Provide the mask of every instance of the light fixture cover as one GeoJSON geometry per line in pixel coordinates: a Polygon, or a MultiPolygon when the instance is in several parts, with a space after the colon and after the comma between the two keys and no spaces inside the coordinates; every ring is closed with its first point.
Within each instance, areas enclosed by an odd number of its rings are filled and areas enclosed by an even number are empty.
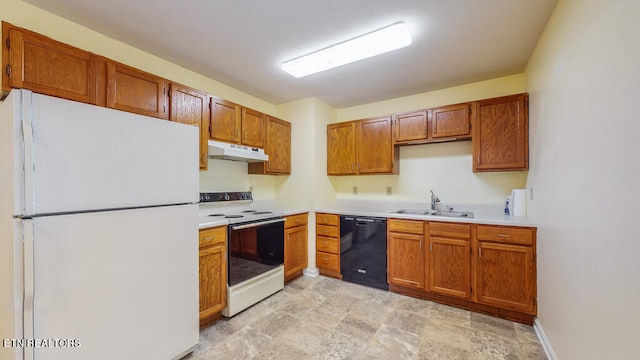
{"type": "Polygon", "coordinates": [[[283,70],[296,77],[302,77],[336,67],[405,47],[411,44],[412,40],[407,26],[403,22],[399,22],[386,27],[306,55],[284,62],[281,67],[283,70]]]}

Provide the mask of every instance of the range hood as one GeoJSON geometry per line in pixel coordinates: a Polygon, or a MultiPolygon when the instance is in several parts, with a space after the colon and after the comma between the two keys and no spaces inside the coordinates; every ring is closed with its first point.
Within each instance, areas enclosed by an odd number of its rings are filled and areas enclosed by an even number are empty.
{"type": "Polygon", "coordinates": [[[214,159],[221,159],[248,162],[259,162],[268,161],[268,155],[265,154],[263,149],[259,148],[250,147],[243,145],[226,143],[213,140],[208,140],[208,157],[214,159]]]}

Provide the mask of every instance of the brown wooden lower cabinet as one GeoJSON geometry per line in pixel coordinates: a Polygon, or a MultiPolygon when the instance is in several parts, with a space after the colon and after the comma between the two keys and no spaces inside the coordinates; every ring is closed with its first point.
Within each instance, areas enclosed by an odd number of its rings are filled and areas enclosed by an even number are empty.
{"type": "Polygon", "coordinates": [[[221,318],[221,310],[226,307],[227,264],[226,258],[226,249],[227,233],[226,226],[205,229],[201,229],[199,233],[199,311],[200,327],[204,327],[221,318]]]}
{"type": "Polygon", "coordinates": [[[478,302],[503,308],[526,313],[535,314],[536,310],[536,271],[535,248],[535,229],[530,228],[500,227],[479,225],[476,258],[476,298],[478,302]]]}
{"type": "Polygon", "coordinates": [[[424,289],[425,273],[424,250],[423,221],[391,219],[388,222],[388,283],[416,289],[424,289]]]}
{"type": "Polygon", "coordinates": [[[316,213],[316,265],[319,269],[320,273],[324,275],[341,279],[340,266],[340,242],[339,215],[335,214],[316,213]]]}
{"type": "Polygon", "coordinates": [[[284,244],[284,269],[285,283],[301,275],[303,270],[307,267],[308,261],[308,254],[307,250],[308,238],[308,229],[307,222],[308,214],[304,213],[285,217],[284,244]]]}
{"type": "Polygon", "coordinates": [[[532,324],[536,313],[536,228],[425,221],[398,219],[388,219],[388,278],[390,291],[438,302],[525,323],[532,324]]]}
{"type": "Polygon", "coordinates": [[[426,222],[428,238],[428,252],[427,271],[428,275],[427,290],[445,295],[468,299],[471,297],[471,224],[458,224],[426,222]]]}

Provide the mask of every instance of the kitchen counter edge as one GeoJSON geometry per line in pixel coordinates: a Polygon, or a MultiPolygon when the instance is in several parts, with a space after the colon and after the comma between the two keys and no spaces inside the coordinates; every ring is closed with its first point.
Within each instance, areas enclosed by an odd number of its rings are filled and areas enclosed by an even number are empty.
{"type": "Polygon", "coordinates": [[[449,222],[462,223],[468,223],[490,225],[500,225],[526,227],[537,227],[536,223],[532,219],[525,217],[517,217],[506,215],[489,216],[483,215],[472,218],[452,218],[440,216],[405,214],[401,214],[386,212],[371,212],[348,209],[319,208],[314,210],[317,213],[328,213],[342,215],[367,216],[374,217],[380,217],[398,219],[405,219],[427,221],[449,222]]]}

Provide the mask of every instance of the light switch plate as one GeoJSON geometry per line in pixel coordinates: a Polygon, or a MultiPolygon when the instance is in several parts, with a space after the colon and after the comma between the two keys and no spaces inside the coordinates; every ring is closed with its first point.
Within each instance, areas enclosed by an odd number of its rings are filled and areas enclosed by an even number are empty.
{"type": "Polygon", "coordinates": [[[392,195],[392,187],[388,186],[387,188],[386,186],[386,195],[392,195]]]}

